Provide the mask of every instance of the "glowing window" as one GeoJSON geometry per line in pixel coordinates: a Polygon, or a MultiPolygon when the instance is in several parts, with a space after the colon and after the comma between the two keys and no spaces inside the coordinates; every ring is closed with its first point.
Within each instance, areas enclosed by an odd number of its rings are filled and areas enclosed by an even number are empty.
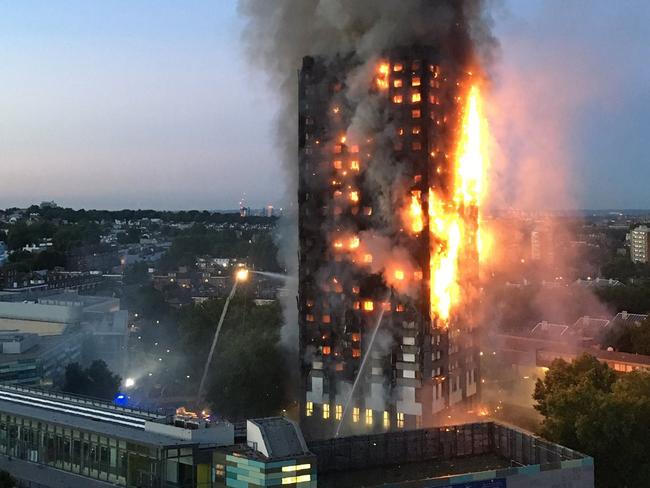
{"type": "Polygon", "coordinates": [[[357,145],[352,145],[350,148],[350,152],[353,153],[359,153],[359,146],[357,145]]]}
{"type": "Polygon", "coordinates": [[[373,262],[373,256],[370,254],[365,254],[363,257],[363,259],[364,263],[369,264],[373,262]]]}
{"type": "Polygon", "coordinates": [[[414,279],[417,281],[419,281],[423,279],[423,275],[422,271],[415,271],[414,274],[414,279]]]}
{"type": "Polygon", "coordinates": [[[352,160],[350,163],[350,169],[354,171],[359,171],[360,169],[359,161],[357,160],[352,160]]]}
{"type": "Polygon", "coordinates": [[[322,349],[322,354],[325,355],[330,355],[331,353],[331,347],[329,346],[323,346],[322,349]]]}
{"type": "Polygon", "coordinates": [[[357,359],[361,357],[361,350],[359,349],[352,349],[352,357],[357,359]]]}
{"type": "Polygon", "coordinates": [[[419,109],[415,109],[413,110],[412,111],[412,118],[417,119],[421,118],[421,110],[419,109]]]}
{"type": "Polygon", "coordinates": [[[368,426],[372,426],[373,424],[373,413],[372,409],[366,409],[365,414],[365,424],[368,426]]]}
{"type": "Polygon", "coordinates": [[[331,316],[328,314],[324,314],[322,317],[322,322],[327,324],[331,322],[331,316]]]}
{"type": "Polygon", "coordinates": [[[354,294],[358,294],[360,291],[360,287],[358,286],[354,286],[352,287],[352,291],[354,294]]]}
{"type": "Polygon", "coordinates": [[[364,207],[363,211],[364,215],[368,216],[372,215],[372,207],[364,207]]]}
{"type": "Polygon", "coordinates": [[[312,314],[307,314],[306,317],[307,322],[314,322],[314,315],[312,314]]]}
{"type": "Polygon", "coordinates": [[[299,464],[301,465],[287,466],[282,467],[282,472],[293,472],[300,471],[311,468],[311,464],[299,464]]]}
{"type": "Polygon", "coordinates": [[[402,304],[398,304],[396,308],[396,311],[399,312],[404,312],[404,305],[402,304]]]}
{"type": "Polygon", "coordinates": [[[397,415],[397,427],[400,428],[404,428],[404,421],[405,423],[404,417],[404,413],[400,412],[398,412],[397,415]]]}
{"type": "Polygon", "coordinates": [[[354,407],[353,409],[352,416],[353,422],[357,423],[360,419],[360,411],[359,407],[354,407]]]}
{"type": "Polygon", "coordinates": [[[336,405],[335,408],[335,419],[337,420],[341,420],[342,418],[343,410],[343,406],[341,405],[336,405]]]}
{"type": "Polygon", "coordinates": [[[411,131],[413,135],[417,135],[421,133],[421,127],[419,126],[413,126],[411,131]]]}
{"type": "Polygon", "coordinates": [[[367,300],[363,302],[363,307],[364,311],[373,311],[374,309],[374,305],[373,301],[367,300]]]}
{"type": "Polygon", "coordinates": [[[361,334],[357,332],[358,333],[352,333],[351,336],[351,340],[354,342],[360,342],[361,338],[361,334]]]}
{"type": "Polygon", "coordinates": [[[429,97],[429,101],[430,103],[435,105],[439,105],[439,98],[434,95],[430,95],[429,97]]]}
{"type": "Polygon", "coordinates": [[[333,150],[335,154],[340,154],[342,151],[342,146],[340,144],[336,144],[335,146],[334,144],[334,148],[333,150]]]}
{"type": "Polygon", "coordinates": [[[342,169],[343,165],[342,161],[340,160],[335,160],[333,163],[334,168],[337,169],[342,169]]]}
{"type": "Polygon", "coordinates": [[[390,427],[390,418],[389,413],[388,411],[384,411],[383,414],[383,426],[385,429],[389,429],[390,427]]]}
{"type": "Polygon", "coordinates": [[[313,402],[309,401],[307,402],[306,403],[306,416],[309,417],[313,415],[313,402]]]}
{"type": "Polygon", "coordinates": [[[403,69],[403,64],[399,63],[395,63],[397,64],[394,64],[393,69],[394,72],[401,72],[403,69]]]}
{"type": "Polygon", "coordinates": [[[417,103],[421,101],[421,94],[418,92],[416,92],[411,95],[411,102],[413,103],[417,103]]]}
{"type": "Polygon", "coordinates": [[[356,301],[355,301],[353,305],[353,309],[355,310],[359,310],[360,308],[360,302],[356,301]]]}
{"type": "Polygon", "coordinates": [[[393,98],[393,102],[396,104],[400,104],[403,103],[403,96],[401,95],[395,95],[393,98]]]}
{"type": "Polygon", "coordinates": [[[323,419],[325,419],[326,420],[330,418],[330,405],[328,404],[323,404],[323,419]]]}
{"type": "Polygon", "coordinates": [[[292,477],[282,478],[282,483],[283,485],[290,484],[294,484],[311,481],[311,476],[312,475],[308,474],[307,475],[303,475],[292,477]]]}
{"type": "Polygon", "coordinates": [[[393,83],[393,84],[395,88],[399,88],[403,86],[403,80],[399,79],[395,79],[393,83]]]}
{"type": "Polygon", "coordinates": [[[411,83],[413,87],[416,87],[421,86],[421,78],[419,77],[413,77],[412,79],[412,83],[411,83]]]}

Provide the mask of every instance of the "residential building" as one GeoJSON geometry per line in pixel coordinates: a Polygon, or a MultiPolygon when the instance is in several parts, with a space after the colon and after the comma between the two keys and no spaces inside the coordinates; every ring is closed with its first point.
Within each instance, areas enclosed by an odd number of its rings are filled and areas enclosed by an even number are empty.
{"type": "MultiPolygon", "coordinates": [[[[357,108],[343,93],[344,82],[355,73],[354,55],[340,55],[329,59],[305,57],[300,74],[299,175],[299,318],[302,384],[301,425],[308,439],[332,436],[342,424],[345,432],[370,432],[434,425],[446,417],[445,411],[460,403],[471,403],[478,395],[478,331],[470,303],[463,304],[464,316],[452,316],[452,326],[434,310],[431,288],[435,286],[430,267],[438,241],[426,218],[428,201],[433,205],[433,187],[442,194],[450,189],[452,138],[448,135],[461,111],[458,104],[460,88],[470,75],[441,67],[438,49],[427,46],[389,49],[381,60],[373,87],[374,100],[391,123],[374,136],[345,136],[357,108]],[[371,188],[377,159],[388,159],[398,170],[403,183],[387,203],[385,194],[394,181],[387,182],[381,190],[371,188]],[[371,234],[389,242],[385,251],[372,253],[371,234]],[[382,346],[369,351],[374,329],[381,324],[382,346]],[[418,220],[405,226],[400,205],[404,205],[418,220]],[[363,372],[359,373],[365,354],[372,354],[363,372]],[[353,386],[360,373],[353,400],[348,402],[353,386]],[[401,257],[386,257],[397,249],[401,257]]],[[[462,210],[463,227],[469,236],[458,256],[460,281],[470,283],[476,279],[478,268],[476,247],[477,207],[468,206],[462,210]]]]}
{"type": "Polygon", "coordinates": [[[650,255],[650,240],[648,236],[650,233],[650,228],[644,225],[637,227],[630,232],[630,255],[633,262],[638,263],[648,263],[650,255]]]}

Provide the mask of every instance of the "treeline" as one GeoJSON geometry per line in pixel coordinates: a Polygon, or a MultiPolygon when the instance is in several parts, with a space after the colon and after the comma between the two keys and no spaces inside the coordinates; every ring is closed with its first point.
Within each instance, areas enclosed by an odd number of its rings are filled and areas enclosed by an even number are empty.
{"type": "Polygon", "coordinates": [[[193,267],[198,256],[214,256],[222,258],[244,258],[249,265],[257,269],[275,272],[282,270],[277,260],[278,250],[270,232],[223,230],[209,229],[202,225],[195,225],[173,238],[171,248],[162,256],[159,267],[164,272],[177,270],[179,266],[193,267]]]}
{"type": "MultiPolygon", "coordinates": [[[[41,207],[34,205],[27,209],[27,214],[38,213],[43,219],[50,220],[58,219],[70,222],[95,221],[97,222],[118,220],[122,221],[146,219],[160,219],[166,223],[172,222],[187,223],[193,222],[219,224],[226,223],[271,224],[276,221],[277,217],[254,216],[242,217],[237,213],[226,213],[212,212],[205,210],[174,211],[142,210],[125,209],[114,211],[109,210],[83,209],[76,210],[71,208],[55,207],[41,207]]],[[[12,208],[5,211],[8,212],[20,210],[12,208]]]]}

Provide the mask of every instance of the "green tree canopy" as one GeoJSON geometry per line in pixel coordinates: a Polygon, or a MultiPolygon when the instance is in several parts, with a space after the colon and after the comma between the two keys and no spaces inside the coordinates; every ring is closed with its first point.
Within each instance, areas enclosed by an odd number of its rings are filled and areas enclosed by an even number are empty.
{"type": "MultiPolygon", "coordinates": [[[[257,305],[243,288],[231,303],[209,371],[207,399],[216,414],[234,420],[278,414],[285,405],[286,364],[280,343],[281,309],[277,302],[267,305],[257,305]]],[[[182,347],[187,351],[195,377],[200,378],[225,300],[211,300],[202,304],[192,306],[181,321],[180,334],[182,347]]]]}
{"type": "Polygon", "coordinates": [[[571,363],[561,360],[554,361],[543,380],[538,380],[534,395],[535,407],[544,417],[542,434],[553,441],[593,456],[595,460],[597,486],[628,488],[647,485],[647,481],[650,477],[650,460],[647,456],[647,443],[650,436],[650,373],[636,372],[619,375],[592,356],[583,355],[571,363]]]}
{"type": "Polygon", "coordinates": [[[89,367],[84,369],[79,363],[71,363],[66,367],[64,384],[62,389],[66,392],[81,395],[89,396],[106,400],[112,401],[118,392],[122,380],[121,377],[111,372],[105,362],[101,360],[94,360],[89,367]]]}

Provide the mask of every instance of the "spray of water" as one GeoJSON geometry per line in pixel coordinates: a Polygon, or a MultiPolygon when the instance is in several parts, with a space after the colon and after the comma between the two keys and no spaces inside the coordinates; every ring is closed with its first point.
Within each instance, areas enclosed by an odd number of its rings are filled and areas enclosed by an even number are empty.
{"type": "Polygon", "coordinates": [[[200,405],[203,402],[204,398],[205,383],[207,378],[209,366],[210,366],[224,320],[225,319],[230,302],[234,296],[236,291],[239,280],[235,279],[230,293],[225,302],[218,324],[208,356],[204,368],[203,374],[201,380],[197,399],[200,405]]]}
{"type": "Polygon", "coordinates": [[[345,419],[356,390],[359,381],[362,376],[366,362],[370,356],[376,337],[382,323],[384,312],[384,308],[382,307],[377,319],[377,323],[372,334],[368,348],[363,358],[358,372],[345,404],[342,416],[338,423],[334,438],[338,437],[343,423],[345,419]]]}
{"type": "Polygon", "coordinates": [[[268,272],[260,271],[255,271],[251,270],[251,272],[259,275],[264,276],[271,278],[280,280],[285,282],[294,281],[298,281],[295,277],[279,273],[268,272]]]}

